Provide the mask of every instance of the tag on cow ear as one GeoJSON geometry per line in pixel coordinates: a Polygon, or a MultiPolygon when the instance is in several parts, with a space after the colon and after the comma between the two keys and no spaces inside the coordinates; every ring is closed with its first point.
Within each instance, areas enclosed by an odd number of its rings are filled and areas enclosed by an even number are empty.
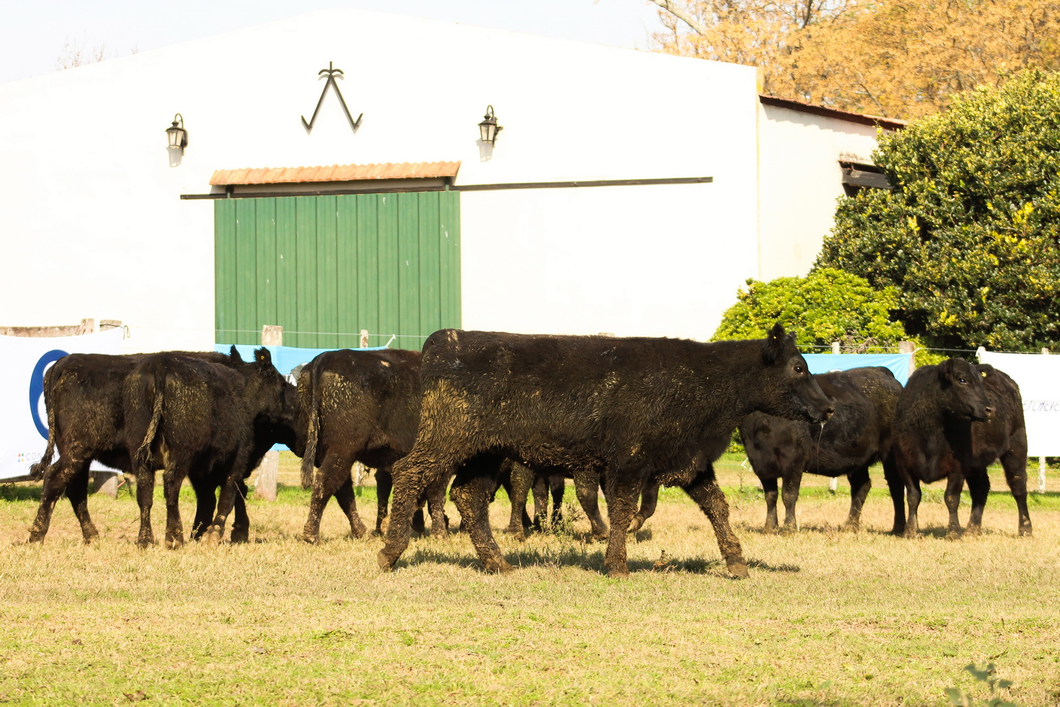
{"type": "Polygon", "coordinates": [[[262,347],[255,350],[255,360],[260,364],[271,364],[272,360],[270,351],[266,347],[262,347]]]}
{"type": "Polygon", "coordinates": [[[783,326],[778,321],[770,331],[763,346],[762,357],[763,355],[763,361],[767,366],[771,366],[777,363],[783,355],[787,337],[783,326]]]}
{"type": "Polygon", "coordinates": [[[237,345],[232,345],[229,354],[230,360],[237,362],[242,362],[241,356],[236,346],[237,345]]]}
{"type": "Polygon", "coordinates": [[[977,367],[980,373],[981,378],[985,379],[995,371],[994,367],[989,364],[978,364],[977,367]]]}

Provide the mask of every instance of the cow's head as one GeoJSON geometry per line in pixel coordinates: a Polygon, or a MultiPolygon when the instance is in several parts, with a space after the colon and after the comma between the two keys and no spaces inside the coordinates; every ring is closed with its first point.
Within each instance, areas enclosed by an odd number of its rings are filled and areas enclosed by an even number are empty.
{"type": "Polygon", "coordinates": [[[981,379],[993,371],[993,367],[974,366],[962,358],[949,358],[939,365],[937,371],[941,393],[940,405],[945,412],[954,416],[975,421],[987,421],[993,413],[981,379]]]}
{"type": "Polygon", "coordinates": [[[254,361],[244,364],[252,397],[252,404],[257,413],[257,422],[282,428],[289,427],[293,429],[294,418],[296,410],[296,388],[283,376],[279,373],[273,364],[270,351],[266,348],[262,347],[255,350],[254,361]]]}
{"type": "Polygon", "coordinates": [[[824,422],[834,411],[833,403],[824,393],[809,371],[808,365],[795,346],[794,337],[785,333],[783,326],[777,322],[761,345],[761,357],[764,392],[761,403],[756,409],[769,414],[790,419],[814,422],[824,422]]]}

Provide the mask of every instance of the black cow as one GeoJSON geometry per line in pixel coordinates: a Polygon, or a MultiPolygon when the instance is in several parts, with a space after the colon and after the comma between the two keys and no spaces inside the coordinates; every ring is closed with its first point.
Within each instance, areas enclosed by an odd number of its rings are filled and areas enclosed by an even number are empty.
{"type": "Polygon", "coordinates": [[[490,532],[487,503],[502,459],[509,456],[531,466],[579,469],[601,474],[608,502],[610,530],[604,566],[611,575],[627,575],[625,535],[646,479],[653,478],[682,486],[710,518],[729,571],[736,576],[748,575],[740,544],[729,527],[728,508],[710,463],[724,451],[739,420],[753,410],[817,421],[831,413],[830,403],[813,379],[790,337],[777,325],[765,341],[699,342],[669,339],[549,336],[446,330],[433,333],[423,348],[423,405],[418,436],[412,452],[394,466],[395,496],[386,544],[377,557],[381,568],[390,570],[407,547],[416,497],[426,485],[455,473],[451,494],[487,571],[511,570],[490,532]],[[692,466],[698,456],[704,464],[692,466]]]}
{"type": "MultiPolygon", "coordinates": [[[[376,532],[381,532],[386,518],[391,486],[390,466],[412,449],[419,423],[420,405],[420,351],[395,350],[377,351],[342,350],[323,352],[299,372],[295,452],[302,457],[302,486],[312,489],[309,514],[303,532],[303,539],[313,544],[318,541],[321,516],[330,498],[334,496],[349,521],[352,535],[359,538],[365,534],[366,526],[358,515],[350,468],[357,461],[376,469],[377,501],[376,532]]],[[[429,496],[433,533],[443,537],[446,533],[443,509],[445,488],[443,483],[434,485],[429,496]]]]}
{"type": "Polygon", "coordinates": [[[142,522],[137,543],[143,546],[154,542],[150,522],[155,470],[163,469],[163,485],[167,511],[165,542],[170,549],[183,545],[184,539],[178,504],[180,487],[185,477],[190,478],[197,491],[221,488],[216,513],[204,536],[207,541],[218,542],[243,478],[255,467],[269,445],[254,430],[291,427],[295,411],[294,388],[274,369],[268,349],[259,348],[253,362],[231,361],[223,364],[179,354],[163,353],[145,356],[123,382],[123,401],[126,440],[135,475],[142,522]]]}
{"type": "MultiPolygon", "coordinates": [[[[146,355],[141,354],[119,355],[73,353],[59,359],[45,374],[43,390],[49,425],[48,443],[42,459],[31,467],[31,475],[43,479],[41,504],[29,535],[29,542],[41,542],[46,536],[56,501],[66,492],[81,527],[84,541],[90,544],[99,534],[90,518],[87,503],[90,464],[94,460],[124,472],[133,471],[125,436],[122,387],[127,376],[146,355]],[[57,449],[59,456],[54,464],[51,460],[57,449]]],[[[225,363],[230,357],[220,353],[185,352],[184,354],[225,363]]]]}
{"type": "Polygon", "coordinates": [[[832,477],[847,475],[851,489],[851,503],[848,518],[842,526],[844,530],[858,530],[862,508],[871,486],[868,467],[879,461],[890,467],[891,430],[894,412],[902,387],[888,368],[866,367],[817,375],[815,379],[834,403],[835,413],[824,425],[817,425],[783,419],[757,412],[750,414],[740,423],[739,430],[749,460],[765,491],[767,510],[764,531],[775,532],[778,528],[777,507],[779,479],[783,479],[783,500],[785,508],[784,530],[795,529],[795,510],[803,472],[832,477]]]}
{"type": "Polygon", "coordinates": [[[947,479],[945,500],[949,513],[948,535],[955,536],[961,532],[957,512],[964,481],[968,482],[972,505],[967,532],[978,534],[990,484],[986,466],[1000,458],[1009,487],[1017,503],[1019,535],[1032,535],[1032,528],[1026,501],[1026,471],[1027,443],[1022,402],[1018,386],[1010,377],[988,365],[973,365],[960,358],[951,358],[938,365],[920,367],[911,377],[898,402],[893,425],[895,468],[887,478],[895,511],[892,533],[912,538],[918,535],[917,511],[921,496],[920,484],[947,479]],[[906,519],[902,491],[907,495],[909,514],[906,519]]]}

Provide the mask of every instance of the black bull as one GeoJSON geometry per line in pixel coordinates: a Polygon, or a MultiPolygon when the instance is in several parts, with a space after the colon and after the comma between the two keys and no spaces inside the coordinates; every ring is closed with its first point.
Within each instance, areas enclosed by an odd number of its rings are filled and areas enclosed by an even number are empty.
{"type": "Polygon", "coordinates": [[[765,340],[706,343],[672,339],[542,336],[448,330],[436,331],[424,344],[422,364],[423,398],[418,436],[412,451],[394,466],[394,499],[386,544],[377,557],[381,568],[390,570],[409,544],[411,519],[419,493],[429,484],[455,474],[451,495],[487,571],[510,571],[489,529],[488,502],[502,458],[511,457],[531,466],[594,469],[602,475],[611,523],[604,566],[610,575],[627,576],[625,534],[637,508],[637,498],[647,479],[680,486],[698,503],[711,522],[728,569],[735,577],[748,575],[740,544],[729,526],[727,504],[715,479],[712,463],[724,451],[739,420],[754,409],[799,420],[821,421],[831,413],[831,404],[809,372],[792,339],[777,324],[765,340]]]}

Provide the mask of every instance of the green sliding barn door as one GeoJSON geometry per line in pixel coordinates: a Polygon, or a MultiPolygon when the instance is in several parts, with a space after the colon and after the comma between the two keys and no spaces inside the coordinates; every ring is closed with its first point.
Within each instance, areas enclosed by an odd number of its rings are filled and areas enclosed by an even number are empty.
{"type": "Polygon", "coordinates": [[[406,193],[221,199],[215,201],[215,235],[216,341],[220,343],[259,344],[263,325],[282,325],[285,345],[312,348],[358,348],[361,329],[370,331],[369,346],[384,345],[395,334],[394,348],[419,349],[427,335],[440,328],[461,326],[459,194],[451,191],[406,193]]]}

